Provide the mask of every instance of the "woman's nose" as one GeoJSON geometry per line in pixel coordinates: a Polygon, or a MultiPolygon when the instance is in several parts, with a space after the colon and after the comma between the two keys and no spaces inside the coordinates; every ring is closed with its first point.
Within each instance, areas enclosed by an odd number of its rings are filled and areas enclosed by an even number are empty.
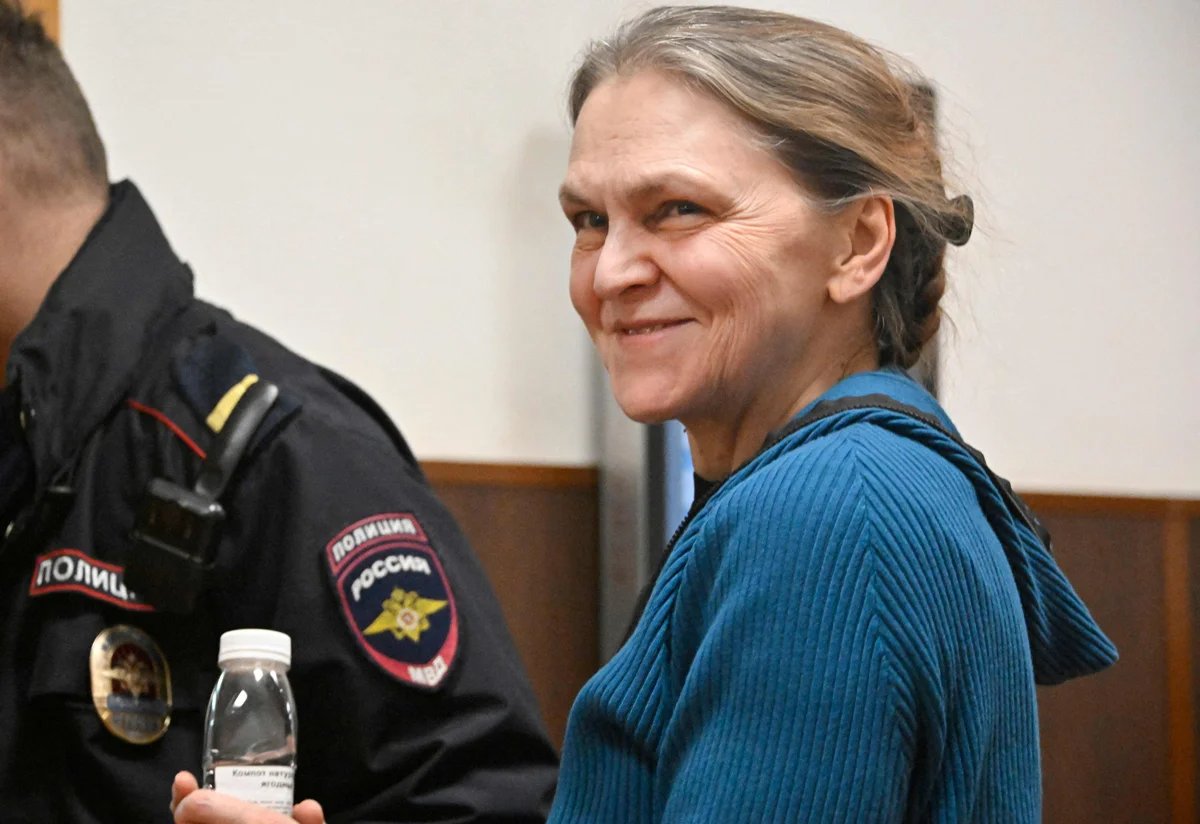
{"type": "Polygon", "coordinates": [[[594,290],[599,298],[615,297],[631,288],[650,285],[658,278],[660,271],[652,256],[648,239],[635,230],[615,229],[611,227],[598,257],[594,277],[594,290]]]}

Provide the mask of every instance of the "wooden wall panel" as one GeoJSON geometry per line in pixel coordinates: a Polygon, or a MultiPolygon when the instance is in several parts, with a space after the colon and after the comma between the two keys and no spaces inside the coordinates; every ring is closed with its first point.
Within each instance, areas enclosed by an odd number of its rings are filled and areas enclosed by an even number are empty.
{"type": "Polygon", "coordinates": [[[1163,567],[1167,679],[1166,683],[1168,760],[1171,779],[1170,796],[1173,821],[1197,822],[1200,818],[1196,802],[1198,764],[1195,734],[1196,713],[1193,683],[1194,652],[1191,597],[1193,564],[1190,558],[1189,520],[1179,507],[1170,507],[1163,524],[1163,567]]]}
{"type": "Polygon", "coordinates": [[[1056,515],[1040,512],[1054,539],[1056,557],[1097,620],[1117,646],[1121,657],[1117,665],[1098,675],[1038,690],[1042,741],[1045,821],[1049,824],[1102,821],[1111,824],[1145,824],[1170,821],[1166,726],[1166,676],[1161,536],[1161,525],[1150,519],[1126,516],[1056,515]]]}
{"type": "MultiPolygon", "coordinates": [[[[1191,563],[1190,590],[1191,623],[1193,634],[1193,648],[1191,657],[1193,707],[1200,707],[1200,634],[1200,596],[1200,518],[1189,516],[1189,531],[1190,545],[1189,558],[1191,563]]],[[[1193,717],[1192,733],[1194,742],[1200,742],[1200,712],[1194,712],[1193,717]]],[[[1200,773],[1198,771],[1193,789],[1193,804],[1200,810],[1200,773]]]]}
{"type": "Polygon", "coordinates": [[[598,484],[595,470],[484,465],[427,463],[423,465],[435,489],[462,526],[489,576],[540,703],[552,740],[560,747],[570,706],[577,692],[598,667],[598,484]]]}
{"type": "Polygon", "coordinates": [[[35,13],[39,15],[43,26],[49,36],[56,41],[59,39],[59,0],[22,0],[22,8],[28,13],[35,13]]]}
{"type": "Polygon", "coordinates": [[[1121,660],[1106,673],[1040,692],[1045,789],[1045,820],[1050,824],[1097,821],[1180,824],[1200,823],[1200,767],[1197,756],[1200,667],[1196,650],[1200,620],[1200,501],[1186,500],[1026,494],[1026,498],[1045,521],[1055,539],[1055,553],[1070,578],[1121,652],[1121,660]]]}

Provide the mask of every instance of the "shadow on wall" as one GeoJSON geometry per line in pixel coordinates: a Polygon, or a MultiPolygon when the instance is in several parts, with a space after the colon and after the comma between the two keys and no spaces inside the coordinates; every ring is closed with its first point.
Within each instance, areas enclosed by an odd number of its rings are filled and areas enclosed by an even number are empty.
{"type": "Polygon", "coordinates": [[[591,345],[570,303],[568,288],[571,232],[558,207],[557,192],[566,168],[570,140],[565,124],[561,132],[549,128],[532,131],[526,138],[505,187],[509,195],[504,248],[506,257],[496,265],[500,300],[494,309],[498,319],[498,340],[507,341],[506,409],[493,411],[509,417],[506,428],[518,433],[533,421],[541,422],[543,431],[553,431],[562,444],[590,443],[593,427],[590,391],[591,345]],[[570,341],[571,351],[563,352],[565,341],[570,341]],[[580,399],[587,397],[588,405],[583,408],[580,399]],[[566,380],[547,377],[569,375],[566,380]],[[559,227],[548,234],[547,227],[559,227]],[[564,362],[572,366],[564,371],[564,362]]]}

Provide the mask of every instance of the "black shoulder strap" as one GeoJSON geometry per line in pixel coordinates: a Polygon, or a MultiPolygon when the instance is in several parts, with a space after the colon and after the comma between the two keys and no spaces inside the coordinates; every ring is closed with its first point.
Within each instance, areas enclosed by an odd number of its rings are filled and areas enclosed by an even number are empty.
{"type": "Polygon", "coordinates": [[[1048,550],[1052,550],[1050,533],[1027,504],[1013,489],[1009,481],[995,473],[988,465],[984,455],[966,442],[934,416],[922,410],[900,402],[889,396],[881,394],[860,395],[819,402],[806,414],[790,422],[768,438],[765,448],[800,430],[819,422],[847,412],[865,410],[882,409],[912,418],[944,435],[966,451],[988,476],[1004,501],[1009,512],[1032,531],[1042,542],[1048,550]]]}
{"type": "MultiPolygon", "coordinates": [[[[964,449],[988,476],[999,493],[1011,515],[1031,530],[1048,550],[1052,552],[1051,535],[1029,507],[1015,492],[1008,481],[990,470],[983,454],[971,446],[934,416],[882,394],[869,394],[818,402],[808,413],[791,421],[769,435],[759,452],[764,451],[794,433],[820,422],[849,412],[883,410],[909,417],[937,431],[964,449]]],[[[715,484],[694,501],[691,508],[660,555],[658,568],[644,586],[625,634],[625,641],[631,635],[644,610],[653,587],[661,573],[670,552],[688,524],[704,505],[722,485],[723,481],[715,484]]]]}
{"type": "Polygon", "coordinates": [[[279,391],[275,385],[263,380],[258,380],[250,386],[239,400],[219,433],[202,466],[193,488],[197,494],[215,501],[220,498],[252,439],[278,397],[279,391]]]}

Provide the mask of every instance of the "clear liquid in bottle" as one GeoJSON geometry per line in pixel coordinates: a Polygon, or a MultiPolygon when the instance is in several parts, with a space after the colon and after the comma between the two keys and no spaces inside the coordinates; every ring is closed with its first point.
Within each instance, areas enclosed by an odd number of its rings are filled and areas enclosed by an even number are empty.
{"type": "Polygon", "coordinates": [[[296,717],[294,700],[287,675],[290,659],[290,637],[270,630],[249,629],[223,633],[218,660],[222,670],[207,706],[202,770],[204,786],[285,814],[291,814],[296,760],[296,717]]]}

